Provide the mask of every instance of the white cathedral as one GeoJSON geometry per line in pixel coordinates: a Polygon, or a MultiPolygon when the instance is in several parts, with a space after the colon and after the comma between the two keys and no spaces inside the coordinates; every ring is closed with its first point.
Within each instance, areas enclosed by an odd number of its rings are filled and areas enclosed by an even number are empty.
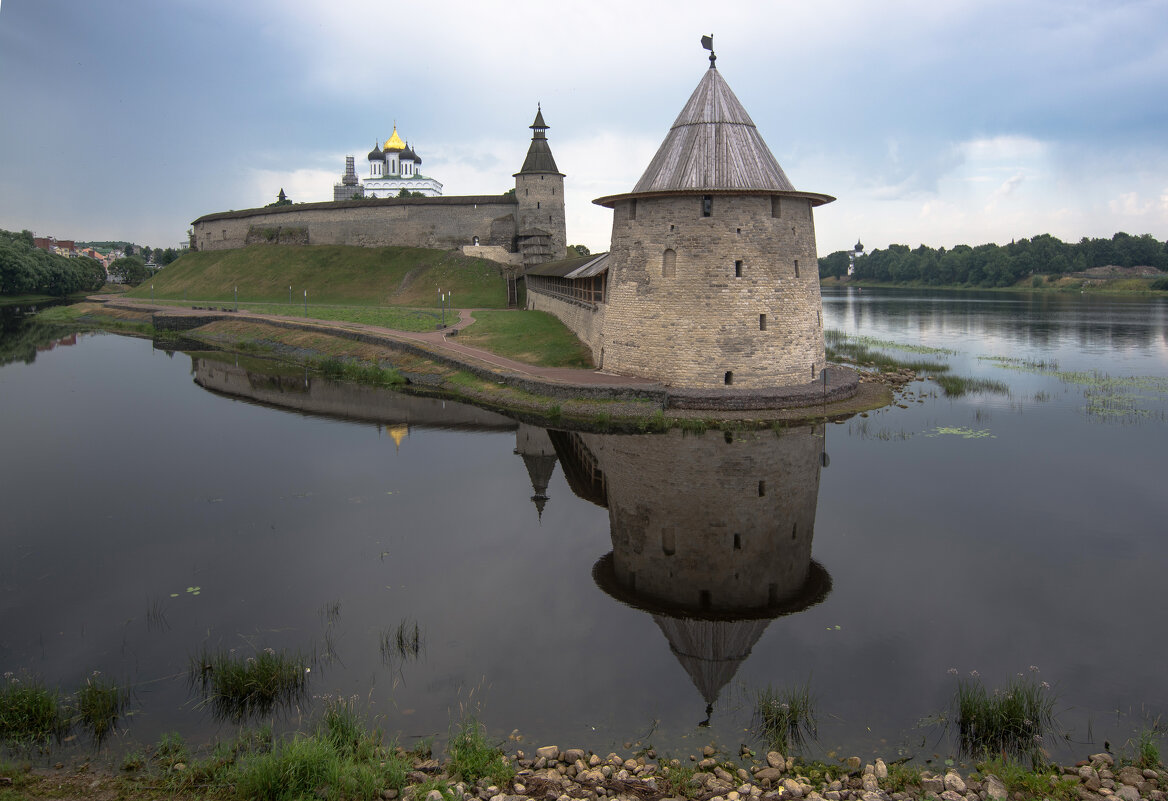
{"type": "Polygon", "coordinates": [[[390,198],[399,196],[403,190],[431,197],[442,196],[442,184],[435,179],[424,176],[419,171],[421,160],[417,153],[399,136],[395,123],[392,135],[383,145],[376,145],[368,155],[369,169],[368,177],[358,183],[354,167],[354,157],[346,156],[346,169],[340,184],[334,185],[334,201],[345,200],[357,196],[369,198],[390,198]]]}

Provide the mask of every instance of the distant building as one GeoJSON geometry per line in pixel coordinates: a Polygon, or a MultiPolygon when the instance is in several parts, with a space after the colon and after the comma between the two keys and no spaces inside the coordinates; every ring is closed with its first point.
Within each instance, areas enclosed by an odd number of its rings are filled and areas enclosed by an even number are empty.
{"type": "MultiPolygon", "coordinates": [[[[398,197],[403,190],[429,197],[442,196],[442,184],[436,180],[420,173],[421,158],[399,135],[395,124],[391,137],[381,146],[376,145],[368,155],[369,175],[362,183],[364,197],[398,197]]],[[[350,166],[347,157],[346,172],[341,185],[345,186],[350,166]]],[[[334,186],[334,200],[347,199],[338,197],[334,186]]]]}
{"type": "Polygon", "coordinates": [[[558,170],[546,136],[548,127],[538,107],[530,146],[520,171],[513,175],[514,187],[503,194],[474,196],[442,196],[442,184],[420,173],[421,158],[400,138],[395,127],[393,136],[368,155],[370,176],[358,182],[351,157],[346,157],[346,169],[331,202],[293,204],[207,214],[192,222],[189,248],[200,251],[239,248],[254,244],[332,244],[371,247],[402,246],[457,250],[508,264],[509,289],[513,290],[518,269],[565,257],[567,241],[563,174],[558,170]],[[398,197],[403,189],[422,197],[398,197]],[[358,183],[364,197],[357,197],[358,183]]]}

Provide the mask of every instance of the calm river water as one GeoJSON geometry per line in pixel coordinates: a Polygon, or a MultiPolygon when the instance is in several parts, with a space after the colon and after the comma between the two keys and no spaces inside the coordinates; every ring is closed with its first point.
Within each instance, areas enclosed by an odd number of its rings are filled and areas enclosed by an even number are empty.
{"type": "Polygon", "coordinates": [[[873,339],[894,356],[943,360],[955,375],[993,379],[1009,389],[949,398],[932,382],[916,382],[901,404],[838,424],[745,434],[611,436],[542,430],[456,403],[416,399],[217,355],[159,351],[147,340],[95,333],[23,351],[0,372],[0,672],[38,676],[69,691],[95,670],[133,685],[133,711],[115,748],[151,742],[172,729],[197,742],[233,731],[188,685],[189,659],[203,647],[249,656],[268,648],[300,652],[311,660],[310,696],[280,720],[306,726],[325,695],[357,696],[401,742],[444,733],[463,715],[474,714],[500,739],[517,730],[525,747],[550,743],[607,751],[636,740],[680,756],[714,740],[729,749],[750,741],[754,698],[759,689],[807,685],[817,700],[819,736],[806,753],[930,757],[954,749],[937,718],[950,704],[959,673],[998,688],[1020,673],[1050,683],[1065,740],[1049,742],[1055,756],[1081,756],[1108,739],[1118,745],[1168,710],[1165,602],[1168,412],[1168,303],[1072,296],[827,290],[824,299],[826,327],[873,339]],[[948,349],[923,356],[891,345],[948,349]]]}

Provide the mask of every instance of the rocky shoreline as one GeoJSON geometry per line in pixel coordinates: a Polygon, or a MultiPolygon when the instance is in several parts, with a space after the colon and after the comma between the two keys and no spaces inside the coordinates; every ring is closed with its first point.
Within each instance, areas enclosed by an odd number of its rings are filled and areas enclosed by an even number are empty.
{"type": "MultiPolygon", "coordinates": [[[[449,787],[455,799],[490,801],[573,801],[577,799],[624,801],[774,801],[797,798],[809,801],[912,801],[935,798],[944,801],[1006,801],[1036,798],[1121,799],[1125,801],[1165,801],[1168,775],[1161,763],[1154,769],[1118,763],[1111,753],[1098,753],[1075,765],[1051,769],[1049,774],[1029,773],[1031,782],[1025,790],[1010,786],[1009,780],[990,773],[971,772],[963,775],[951,767],[940,773],[895,762],[891,767],[879,758],[865,766],[859,757],[851,757],[832,767],[821,763],[804,764],[772,750],[759,758],[745,746],[737,761],[719,755],[710,745],[686,762],[677,759],[657,761],[654,751],[627,758],[612,752],[604,757],[577,749],[562,750],[547,745],[526,756],[521,750],[511,757],[518,772],[508,787],[492,785],[486,778],[473,785],[451,780],[449,787]],[[1049,792],[1037,793],[1033,782],[1049,784],[1049,792]]],[[[433,759],[417,761],[411,779],[418,785],[442,774],[442,766],[433,759]]],[[[449,801],[437,789],[415,801],[449,801]]],[[[384,799],[413,796],[409,788],[403,793],[389,789],[382,794],[384,799]]]]}

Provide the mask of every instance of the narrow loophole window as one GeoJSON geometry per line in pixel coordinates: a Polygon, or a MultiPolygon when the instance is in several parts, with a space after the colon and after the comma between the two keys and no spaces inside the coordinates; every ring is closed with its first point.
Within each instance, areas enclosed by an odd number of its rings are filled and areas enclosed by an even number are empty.
{"type": "Polygon", "coordinates": [[[734,550],[742,550],[742,540],[740,534],[734,534],[733,541],[733,546],[734,550]]]}
{"type": "Polygon", "coordinates": [[[734,263],[735,277],[738,278],[742,277],[743,265],[743,260],[736,260],[734,263]]]}
{"type": "Polygon", "coordinates": [[[792,532],[791,537],[792,541],[797,540],[797,522],[794,522],[792,528],[792,532]]]}
{"type": "Polygon", "coordinates": [[[674,529],[670,527],[662,530],[661,538],[662,550],[664,555],[671,556],[675,554],[676,550],[674,529]]]}
{"type": "Polygon", "coordinates": [[[760,331],[765,331],[767,328],[767,323],[766,314],[759,314],[759,327],[760,331]]]}
{"type": "Polygon", "coordinates": [[[763,498],[766,494],[766,484],[765,480],[760,480],[758,483],[758,496],[763,498]]]}
{"type": "Polygon", "coordinates": [[[662,261],[662,277],[674,277],[676,273],[676,252],[671,248],[664,250],[662,261]]]}
{"type": "Polygon", "coordinates": [[[794,269],[795,277],[798,278],[799,276],[799,264],[798,259],[794,260],[794,269]]]}
{"type": "Polygon", "coordinates": [[[712,195],[703,195],[701,208],[702,210],[702,217],[712,217],[712,195]]]}
{"type": "Polygon", "coordinates": [[[771,197],[771,214],[773,218],[781,218],[781,198],[777,197],[771,197]]]}
{"type": "Polygon", "coordinates": [[[726,371],[724,375],[724,381],[725,385],[731,385],[733,382],[733,371],[726,371]]]}

